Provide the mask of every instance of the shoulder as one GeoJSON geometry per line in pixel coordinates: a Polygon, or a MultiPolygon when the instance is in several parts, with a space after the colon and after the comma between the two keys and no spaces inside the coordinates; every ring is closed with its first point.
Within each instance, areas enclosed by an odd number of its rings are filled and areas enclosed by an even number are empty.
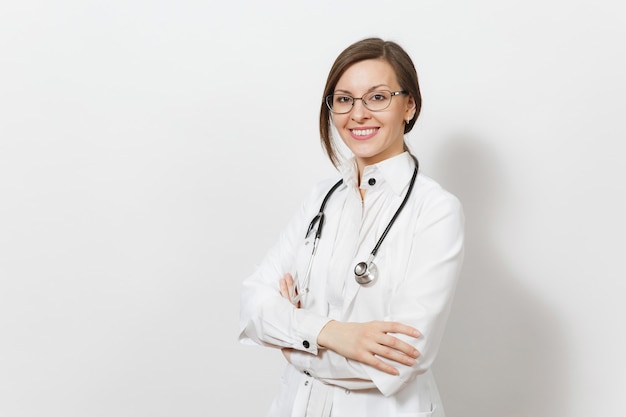
{"type": "MultiPolygon", "coordinates": [[[[326,178],[315,183],[309,191],[301,205],[301,210],[308,216],[317,213],[324,199],[330,192],[334,185],[338,183],[341,179],[338,175],[337,177],[332,177],[326,178]]],[[[336,192],[343,188],[340,186],[336,192]]]]}
{"type": "Polygon", "coordinates": [[[326,178],[316,183],[312,188],[309,193],[307,200],[310,202],[315,202],[319,200],[320,204],[323,199],[330,191],[341,179],[338,175],[337,177],[332,177],[326,178]]]}
{"type": "Polygon", "coordinates": [[[419,212],[424,214],[439,215],[455,214],[463,217],[463,209],[462,204],[459,198],[444,188],[436,181],[427,175],[420,172],[418,175],[414,190],[416,197],[414,203],[419,212]]]}

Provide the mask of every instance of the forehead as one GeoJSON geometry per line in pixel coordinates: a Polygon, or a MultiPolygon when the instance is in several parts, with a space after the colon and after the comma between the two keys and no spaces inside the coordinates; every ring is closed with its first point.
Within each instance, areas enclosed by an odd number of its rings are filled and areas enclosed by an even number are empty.
{"type": "Polygon", "coordinates": [[[335,88],[337,90],[342,90],[352,92],[366,91],[372,88],[381,86],[394,89],[399,88],[396,74],[392,66],[386,60],[378,59],[360,61],[352,65],[347,68],[339,79],[335,88]]]}

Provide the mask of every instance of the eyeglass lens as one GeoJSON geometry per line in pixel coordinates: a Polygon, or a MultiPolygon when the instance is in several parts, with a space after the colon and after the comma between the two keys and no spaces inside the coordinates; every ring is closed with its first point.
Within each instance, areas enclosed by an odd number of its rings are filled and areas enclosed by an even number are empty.
{"type": "Polygon", "coordinates": [[[362,98],[354,98],[351,96],[343,94],[339,94],[329,95],[326,99],[328,107],[335,113],[346,113],[350,111],[354,104],[355,100],[362,100],[364,106],[371,111],[380,111],[385,109],[390,105],[392,94],[388,91],[374,91],[364,95],[362,98]]]}

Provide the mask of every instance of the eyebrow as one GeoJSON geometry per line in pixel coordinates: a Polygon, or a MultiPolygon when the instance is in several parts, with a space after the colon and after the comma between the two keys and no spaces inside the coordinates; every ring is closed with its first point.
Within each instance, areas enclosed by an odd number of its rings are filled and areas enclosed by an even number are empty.
{"type": "MultiPolygon", "coordinates": [[[[367,92],[375,91],[378,90],[383,87],[391,90],[391,87],[385,84],[380,84],[373,86],[368,89],[367,92]]],[[[341,93],[349,94],[353,94],[349,91],[348,90],[336,89],[335,91],[334,89],[334,94],[341,93]]]]}

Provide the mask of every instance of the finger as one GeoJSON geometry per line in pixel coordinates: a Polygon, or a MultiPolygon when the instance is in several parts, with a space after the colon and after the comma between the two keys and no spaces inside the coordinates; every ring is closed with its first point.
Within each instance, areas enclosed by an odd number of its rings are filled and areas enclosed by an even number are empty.
{"type": "Polygon", "coordinates": [[[297,288],[295,288],[295,284],[292,278],[291,277],[285,278],[286,283],[289,295],[295,297],[296,294],[297,296],[297,288]]]}
{"type": "Polygon", "coordinates": [[[286,281],[285,278],[281,278],[279,281],[279,289],[280,295],[284,298],[290,299],[289,298],[289,289],[286,281]]]}
{"type": "MultiPolygon", "coordinates": [[[[374,349],[375,354],[382,358],[390,360],[394,362],[408,366],[413,366],[416,361],[416,357],[420,355],[415,356],[411,356],[405,353],[390,347],[382,345],[380,345],[374,349]]],[[[413,348],[414,351],[417,352],[417,350],[413,348]]]]}
{"type": "Polygon", "coordinates": [[[388,374],[396,376],[399,375],[398,369],[385,362],[376,356],[372,355],[370,360],[364,362],[367,364],[379,370],[388,374]]]}
{"type": "Polygon", "coordinates": [[[363,356],[363,362],[368,364],[384,372],[394,375],[398,375],[398,370],[391,364],[385,361],[390,361],[410,367],[415,364],[415,360],[419,355],[419,351],[411,345],[392,336],[381,334],[362,347],[369,353],[363,356]]]}
{"type": "Polygon", "coordinates": [[[379,337],[378,343],[382,346],[386,347],[392,350],[408,356],[412,358],[417,358],[420,356],[420,352],[412,345],[396,337],[392,336],[388,334],[386,334],[380,338],[379,337]]]}
{"type": "Polygon", "coordinates": [[[291,299],[292,296],[295,295],[294,286],[294,280],[291,274],[287,273],[283,276],[282,280],[285,284],[285,289],[286,287],[287,291],[288,296],[287,297],[291,299]]]}
{"type": "Polygon", "coordinates": [[[422,336],[421,332],[415,328],[406,324],[398,322],[380,322],[381,330],[386,333],[395,333],[402,334],[416,338],[418,338],[422,336]]]}

